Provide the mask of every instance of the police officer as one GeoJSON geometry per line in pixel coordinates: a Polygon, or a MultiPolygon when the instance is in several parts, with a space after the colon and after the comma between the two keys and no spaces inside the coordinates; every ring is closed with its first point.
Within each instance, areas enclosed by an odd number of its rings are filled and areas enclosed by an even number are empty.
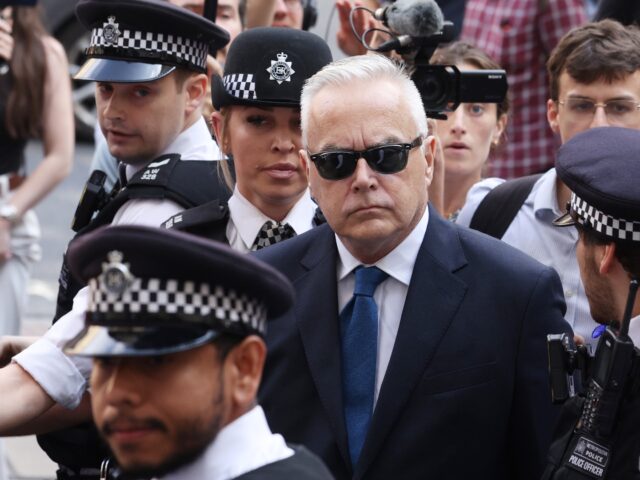
{"type": "MultiPolygon", "coordinates": [[[[111,154],[121,162],[121,188],[110,201],[99,190],[102,177],[92,173],[85,197],[81,201],[74,220],[74,230],[82,233],[108,223],[140,223],[156,226],[178,211],[225,195],[225,190],[218,188],[218,180],[213,160],[217,153],[201,114],[208,83],[206,71],[208,54],[229,42],[229,35],[210,21],[189,11],[160,0],[82,0],[76,7],[78,19],[92,33],[90,44],[86,50],[88,59],[76,74],[75,79],[96,81],[96,100],[98,119],[111,154]],[[98,215],[92,219],[95,210],[100,210],[98,215]]],[[[77,288],[63,269],[56,319],[68,311],[77,288]]]]}
{"type": "Polygon", "coordinates": [[[586,399],[578,395],[567,402],[550,453],[545,479],[583,479],[594,478],[624,480],[640,478],[640,375],[639,350],[633,346],[640,346],[640,306],[636,293],[640,270],[640,131],[616,127],[594,128],[578,135],[563,145],[558,154],[556,167],[559,177],[573,191],[567,213],[554,222],[559,226],[575,225],[579,233],[577,254],[580,271],[593,318],[608,329],[601,333],[604,327],[596,329],[595,335],[602,335],[591,367],[592,377],[588,384],[586,399]]]}
{"type": "Polygon", "coordinates": [[[101,229],[79,238],[71,244],[68,254],[71,270],[90,288],[85,328],[66,348],[67,354],[93,357],[94,367],[91,380],[93,418],[123,472],[137,477],[156,477],[176,479],[294,479],[323,480],[333,478],[320,460],[303,447],[287,445],[282,437],[271,432],[256,397],[266,353],[264,338],[268,318],[287,311],[293,303],[293,292],[289,283],[282,275],[253,258],[232,251],[226,246],[183,233],[136,226],[122,226],[101,229]]]}
{"type": "MultiPolygon", "coordinates": [[[[6,432],[37,417],[39,421],[49,417],[45,412],[50,412],[55,401],[68,408],[74,408],[78,405],[87,386],[86,379],[91,370],[91,363],[75,358],[72,363],[59,347],[82,328],[82,320],[86,306],[86,294],[81,292],[74,302],[73,310],[54,325],[43,338],[14,358],[14,363],[0,371],[0,388],[9,393],[2,397],[3,407],[0,411],[0,432],[6,432]]],[[[94,478],[91,468],[96,472],[102,453],[90,447],[93,443],[80,434],[78,441],[71,442],[66,433],[62,441],[75,445],[71,449],[54,447],[54,457],[67,466],[59,476],[63,478],[94,478]]],[[[315,70],[305,67],[305,62],[296,60],[292,65],[293,72],[289,72],[290,83],[283,78],[281,92],[285,93],[284,97],[292,115],[297,111],[302,81],[330,60],[327,48],[325,44],[322,50],[313,50],[317,57],[307,65],[316,65],[315,70]],[[290,84],[296,85],[292,91],[290,84]]],[[[208,162],[181,161],[174,167],[171,158],[167,164],[164,160],[156,160],[129,179],[126,187],[121,195],[132,195],[137,188],[137,184],[150,182],[155,175],[157,180],[164,180],[169,173],[180,171],[179,164],[189,168],[193,164],[208,162]]],[[[107,136],[107,140],[112,140],[115,148],[121,154],[131,153],[139,143],[123,134],[122,129],[115,129],[113,137],[107,136]]],[[[141,222],[154,223],[157,218],[151,208],[135,210],[125,219],[129,222],[141,222]]],[[[267,78],[259,81],[260,87],[258,93],[262,94],[264,82],[278,83],[265,69],[271,67],[271,60],[278,61],[273,51],[268,51],[267,64],[260,64],[260,70],[264,67],[267,78]]],[[[181,15],[191,14],[180,9],[177,19],[173,18],[176,8],[162,2],[151,2],[159,9],[166,8],[170,12],[171,22],[179,24],[181,15]]],[[[129,84],[103,81],[99,83],[99,89],[106,85],[108,92],[113,87],[132,85],[139,87],[153,86],[157,81],[129,84]]],[[[165,204],[165,200],[144,198],[128,199],[123,208],[131,204],[144,205],[156,203],[165,204]]],[[[115,4],[125,10],[150,3],[142,0],[124,0],[115,4]]],[[[104,213],[112,209],[113,202],[100,212],[88,229],[100,224],[108,215],[104,213]]],[[[300,136],[298,120],[286,124],[296,136],[300,136]]],[[[148,95],[143,87],[141,95],[156,98],[153,105],[161,103],[156,91],[151,90],[148,95]]],[[[96,8],[105,6],[105,0],[85,0],[80,5],[97,3],[96,8]]],[[[198,192],[197,183],[204,181],[193,174],[191,190],[198,192]]],[[[154,18],[152,14],[131,18],[140,22],[154,18]]],[[[118,19],[107,19],[107,25],[119,24],[117,28],[120,32],[122,26],[118,19]]],[[[258,106],[265,111],[281,108],[277,105],[273,106],[266,104],[258,106]]],[[[293,52],[289,63],[293,60],[297,45],[289,46],[286,51],[293,52]]],[[[149,67],[135,62],[129,62],[142,71],[149,67]]],[[[313,209],[307,217],[308,228],[312,225],[313,209]]],[[[152,123],[155,117],[145,113],[144,120],[152,123]]],[[[140,110],[147,110],[139,107],[131,110],[136,115],[141,115],[140,110]]],[[[122,109],[127,97],[115,103],[122,109]]],[[[98,49],[90,50],[91,54],[100,55],[103,50],[98,49]]],[[[145,190],[155,193],[164,191],[159,188],[145,190]]],[[[304,34],[314,38],[314,42],[322,41],[311,34],[304,34]]],[[[106,58],[98,57],[99,60],[114,61],[111,57],[106,58]]],[[[124,223],[116,216],[114,223],[124,223]]],[[[305,180],[300,193],[306,190],[305,180]]],[[[175,92],[175,85],[171,85],[171,92],[175,92]]],[[[156,69],[165,68],[160,63],[156,69]]],[[[275,97],[265,95],[266,100],[275,97]]],[[[252,142],[244,143],[256,144],[255,137],[252,142]]],[[[139,122],[144,123],[142,118],[138,117],[139,122]]],[[[289,40],[298,38],[289,36],[289,40]]],[[[127,49],[122,54],[129,54],[127,49]]]]}
{"type": "MultiPolygon", "coordinates": [[[[92,174],[85,196],[78,208],[74,228],[80,235],[106,224],[142,224],[158,226],[172,214],[224,195],[225,190],[219,189],[214,146],[201,112],[208,82],[206,71],[207,54],[225,45],[229,39],[228,34],[212,22],[191,12],[161,0],[81,0],[75,10],[81,23],[91,31],[91,40],[86,52],[88,59],[76,74],[75,79],[95,81],[98,119],[111,153],[121,161],[121,188],[111,197],[101,191],[101,177],[92,174]]],[[[6,418],[18,418],[26,411],[30,415],[47,410],[52,400],[69,407],[77,405],[79,398],[76,393],[84,391],[84,379],[76,373],[90,368],[86,364],[73,365],[60,349],[60,341],[82,328],[86,296],[74,294],[80,287],[63,265],[56,318],[66,314],[57,329],[15,358],[14,371],[24,389],[10,389],[18,398],[6,400],[19,409],[18,416],[7,411],[6,418]],[[74,301],[76,309],[68,313],[74,301]]],[[[59,478],[97,478],[97,474],[88,474],[102,455],[83,430],[62,433],[57,438],[39,439],[51,458],[62,464],[59,478]]],[[[12,375],[3,371],[3,377],[12,375]]]]}
{"type": "Polygon", "coordinates": [[[319,36],[305,31],[283,28],[267,27],[247,30],[236,37],[228,52],[223,77],[214,77],[212,84],[212,100],[216,111],[212,115],[212,123],[220,146],[226,155],[233,158],[235,174],[234,190],[227,204],[214,201],[177,214],[166,222],[164,226],[185,230],[228,243],[236,250],[245,252],[255,250],[306,231],[321,221],[309,192],[306,172],[300,161],[299,152],[302,147],[302,135],[300,127],[300,96],[304,82],[332,60],[330,49],[319,36]]]}

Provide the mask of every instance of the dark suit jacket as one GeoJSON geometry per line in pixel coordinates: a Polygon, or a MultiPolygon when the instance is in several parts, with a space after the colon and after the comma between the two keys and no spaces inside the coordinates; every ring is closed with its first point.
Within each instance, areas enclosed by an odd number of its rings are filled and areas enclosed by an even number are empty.
{"type": "Polygon", "coordinates": [[[551,404],[547,370],[546,334],[571,331],[563,318],[565,306],[559,278],[555,272],[505,244],[481,234],[448,223],[431,209],[428,228],[417,258],[393,350],[358,465],[350,465],[341,394],[341,361],[336,282],[337,251],[333,232],[326,224],[298,237],[260,251],[256,256],[282,271],[293,283],[297,296],[296,306],[286,315],[269,323],[267,336],[268,356],[259,398],[273,431],[282,433],[289,442],[302,443],[320,456],[338,479],[445,479],[460,480],[539,479],[557,412],[551,404]]]}

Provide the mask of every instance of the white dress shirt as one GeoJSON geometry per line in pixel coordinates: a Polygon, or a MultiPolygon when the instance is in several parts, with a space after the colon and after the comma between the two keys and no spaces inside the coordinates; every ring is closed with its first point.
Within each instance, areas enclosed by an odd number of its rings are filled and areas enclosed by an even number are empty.
{"type": "MultiPolygon", "coordinates": [[[[182,206],[171,200],[163,199],[133,199],[128,201],[121,207],[113,218],[112,225],[123,225],[128,224],[158,227],[166,220],[172,216],[184,210],[182,206]]],[[[219,148],[213,140],[203,117],[200,117],[196,122],[180,134],[176,138],[158,157],[163,155],[179,153],[185,161],[209,161],[218,160],[222,157],[219,148]]],[[[145,165],[126,165],[126,175],[128,179],[145,165]]]]}
{"type": "Polygon", "coordinates": [[[223,428],[201,456],[196,461],[162,477],[162,480],[230,480],[269,464],[291,457],[295,452],[286,445],[282,436],[271,432],[266,420],[263,410],[259,405],[223,428]]]}
{"type": "MultiPolygon", "coordinates": [[[[378,341],[376,375],[376,383],[373,402],[377,400],[387,367],[389,363],[399,326],[404,305],[414,266],[428,227],[429,216],[428,207],[419,222],[405,239],[393,250],[384,257],[374,264],[364,266],[375,266],[389,275],[376,289],[374,293],[374,299],[378,308],[378,341]]],[[[336,234],[336,240],[339,257],[337,268],[338,302],[339,312],[343,310],[352,297],[355,286],[355,278],[354,269],[363,264],[350,253],[336,234]]]]}
{"type": "Polygon", "coordinates": [[[630,322],[629,331],[629,336],[633,342],[636,347],[640,349],[640,314],[639,316],[633,317],[630,322]]]}
{"type": "MultiPolygon", "coordinates": [[[[12,359],[26,370],[55,401],[68,408],[74,408],[78,405],[87,386],[92,366],[91,358],[74,356],[69,358],[62,351],[63,346],[84,328],[84,317],[87,307],[87,288],[85,287],[75,296],[72,310],[58,320],[42,338],[12,359]]],[[[127,202],[116,213],[111,225],[131,224],[158,227],[171,216],[185,209],[171,200],[134,199],[127,202]]],[[[171,153],[180,153],[185,160],[194,161],[208,161],[221,158],[216,144],[212,139],[204,119],[200,118],[197,122],[181,133],[159,156],[171,153]]],[[[140,168],[128,165],[126,171],[128,179],[140,168]]]]}
{"type": "MultiPolygon", "coordinates": [[[[226,231],[226,236],[230,246],[235,250],[245,253],[250,251],[260,230],[266,221],[272,220],[261,212],[240,193],[236,187],[228,202],[230,217],[226,231]]],[[[281,223],[288,223],[298,235],[312,229],[316,205],[311,198],[308,188],[303,195],[296,203],[281,223]]]]}
{"type": "MultiPolygon", "coordinates": [[[[502,238],[507,243],[529,255],[540,262],[555,269],[559,276],[563,287],[567,310],[564,318],[571,326],[574,332],[582,336],[594,353],[597,340],[592,338],[593,331],[598,325],[591,317],[588,302],[580,276],[576,253],[578,233],[575,227],[556,227],[551,222],[565,212],[565,208],[557,205],[557,175],[554,168],[547,172],[534,184],[533,189],[502,238]]],[[[479,204],[492,189],[505,181],[501,179],[491,178],[477,183],[469,191],[466,202],[459,215],[456,223],[468,227],[479,204]]]]}

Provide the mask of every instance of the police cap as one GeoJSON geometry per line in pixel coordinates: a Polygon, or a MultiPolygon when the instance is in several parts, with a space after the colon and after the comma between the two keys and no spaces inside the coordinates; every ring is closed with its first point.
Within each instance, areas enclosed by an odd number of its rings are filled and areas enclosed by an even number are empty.
{"type": "Polygon", "coordinates": [[[640,149],[640,130],[617,127],[600,127],[590,129],[575,136],[559,149],[556,164],[557,175],[572,191],[567,213],[554,221],[554,225],[563,226],[578,224],[587,225],[603,236],[617,242],[640,242],[640,149]]]}
{"type": "Polygon", "coordinates": [[[229,34],[209,20],[192,12],[162,0],[80,0],[76,7],[76,14],[81,23],[91,32],[90,44],[86,50],[87,60],[74,77],[76,79],[120,83],[153,81],[163,77],[179,67],[198,72],[206,72],[207,55],[229,43],[229,34]]]}
{"type": "Polygon", "coordinates": [[[332,60],[332,54],[326,42],[317,35],[304,31],[294,29],[275,27],[265,27],[247,30],[236,37],[229,49],[225,62],[223,79],[215,75],[212,84],[212,99],[214,107],[218,110],[225,106],[235,104],[265,106],[283,106],[298,107],[304,82],[332,60]]]}
{"type": "Polygon", "coordinates": [[[88,303],[84,330],[64,347],[67,353],[84,356],[133,356],[158,355],[187,350],[204,344],[225,333],[242,337],[253,334],[265,336],[267,317],[277,316],[287,311],[293,303],[293,290],[287,279],[265,264],[249,256],[234,251],[226,245],[172,230],[137,226],[114,226],[100,229],[77,238],[71,243],[67,255],[72,274],[88,285],[88,303]]]}

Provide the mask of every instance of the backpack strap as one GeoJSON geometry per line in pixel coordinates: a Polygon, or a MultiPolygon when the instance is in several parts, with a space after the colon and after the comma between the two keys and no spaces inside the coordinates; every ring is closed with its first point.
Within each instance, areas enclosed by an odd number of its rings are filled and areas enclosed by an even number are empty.
{"type": "Polygon", "coordinates": [[[469,227],[499,239],[501,239],[531,192],[534,185],[540,178],[543,174],[535,174],[507,181],[496,187],[486,195],[479,205],[474,214],[470,223],[469,227]]]}

